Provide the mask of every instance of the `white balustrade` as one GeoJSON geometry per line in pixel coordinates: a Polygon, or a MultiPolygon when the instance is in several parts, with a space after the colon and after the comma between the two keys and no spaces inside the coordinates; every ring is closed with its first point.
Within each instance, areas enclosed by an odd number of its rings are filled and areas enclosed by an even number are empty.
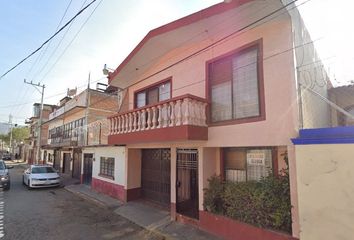
{"type": "Polygon", "coordinates": [[[188,94],[187,96],[178,98],[151,106],[110,117],[109,116],[110,124],[110,135],[121,134],[133,132],[146,131],[159,128],[165,128],[186,125],[201,126],[206,127],[206,108],[207,104],[205,100],[201,100],[200,98],[196,98],[188,94]]]}

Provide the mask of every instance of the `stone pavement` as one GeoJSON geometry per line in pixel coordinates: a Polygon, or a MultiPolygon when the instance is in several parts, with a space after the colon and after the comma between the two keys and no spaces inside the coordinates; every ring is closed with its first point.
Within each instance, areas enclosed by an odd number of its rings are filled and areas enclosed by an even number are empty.
{"type": "Polygon", "coordinates": [[[111,209],[115,213],[148,230],[154,233],[162,236],[166,239],[178,239],[195,240],[193,239],[207,240],[222,239],[205,232],[193,226],[183,224],[170,220],[169,212],[157,208],[153,206],[140,201],[134,201],[126,203],[123,203],[118,200],[103,194],[98,193],[86,185],[81,184],[79,185],[69,185],[65,186],[65,189],[85,199],[93,202],[102,207],[111,209]]]}

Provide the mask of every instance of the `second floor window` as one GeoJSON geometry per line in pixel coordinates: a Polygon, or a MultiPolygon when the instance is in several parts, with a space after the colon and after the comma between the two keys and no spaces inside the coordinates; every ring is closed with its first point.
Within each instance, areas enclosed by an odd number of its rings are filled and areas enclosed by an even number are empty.
{"type": "Polygon", "coordinates": [[[144,90],[140,91],[136,94],[135,107],[139,108],[148,105],[154,104],[171,98],[171,85],[170,81],[168,81],[163,83],[155,85],[144,90]]]}
{"type": "Polygon", "coordinates": [[[256,45],[240,51],[226,57],[217,60],[209,64],[209,84],[211,99],[211,122],[218,122],[230,120],[235,120],[255,117],[259,117],[261,114],[260,97],[259,54],[259,47],[256,45]]]}

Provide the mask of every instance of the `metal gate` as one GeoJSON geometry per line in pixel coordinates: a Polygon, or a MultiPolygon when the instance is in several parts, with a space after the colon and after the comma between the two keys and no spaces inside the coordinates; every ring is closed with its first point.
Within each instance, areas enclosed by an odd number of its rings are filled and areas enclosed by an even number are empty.
{"type": "Polygon", "coordinates": [[[190,217],[198,219],[199,217],[199,212],[198,203],[199,205],[198,196],[198,149],[177,149],[177,176],[176,189],[177,203],[176,207],[177,213],[190,217]]]}
{"type": "Polygon", "coordinates": [[[75,149],[73,153],[73,168],[72,177],[78,179],[80,179],[81,175],[81,149],[75,149]]]}
{"type": "Polygon", "coordinates": [[[142,193],[142,197],[148,200],[156,202],[165,206],[170,206],[170,164],[171,156],[170,149],[142,149],[142,175],[141,179],[142,193]]]}
{"type": "Polygon", "coordinates": [[[92,181],[92,168],[93,154],[84,154],[83,169],[83,183],[89,185],[90,185],[92,181]]]}

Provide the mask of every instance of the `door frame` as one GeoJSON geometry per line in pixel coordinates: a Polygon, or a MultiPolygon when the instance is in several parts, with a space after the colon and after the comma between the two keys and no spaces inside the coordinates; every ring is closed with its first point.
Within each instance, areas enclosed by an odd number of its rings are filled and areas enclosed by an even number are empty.
{"type": "Polygon", "coordinates": [[[87,185],[91,185],[92,181],[92,176],[93,162],[93,158],[94,154],[92,153],[83,153],[83,172],[82,183],[87,185]],[[85,172],[87,164],[86,163],[87,158],[88,160],[89,158],[91,162],[90,166],[91,166],[90,176],[85,172]],[[89,155],[92,157],[85,157],[89,155]]]}
{"type": "Polygon", "coordinates": [[[71,157],[72,153],[70,152],[63,152],[63,166],[62,173],[66,174],[70,174],[70,163],[72,159],[72,155],[71,157]],[[69,154],[69,160],[70,160],[68,164],[68,166],[67,166],[66,162],[67,164],[67,160],[66,156],[68,156],[69,154]],[[67,171],[68,169],[68,173],[67,171]]]}
{"type": "Polygon", "coordinates": [[[76,170],[78,171],[79,174],[78,179],[82,178],[81,177],[81,170],[82,154],[82,149],[80,148],[75,148],[77,149],[73,149],[72,158],[72,177],[75,178],[74,174],[76,170]],[[75,155],[77,154],[78,159],[75,160],[75,155]],[[78,165],[77,166],[78,170],[76,168],[75,163],[77,162],[78,165]]]}
{"type": "MultiPolygon", "coordinates": [[[[199,219],[199,149],[197,148],[176,148],[176,180],[175,184],[176,198],[176,213],[194,219],[199,219]],[[178,173],[179,169],[178,160],[178,152],[179,150],[184,151],[188,151],[193,154],[196,154],[196,162],[195,177],[194,189],[193,193],[195,197],[195,199],[191,199],[191,204],[192,214],[186,214],[181,208],[181,203],[179,203],[179,195],[178,191],[181,183],[179,182],[178,173]],[[193,211],[193,204],[195,205],[193,211]]],[[[192,189],[192,173],[190,176],[190,192],[192,189]]],[[[192,195],[192,193],[189,194],[192,195]]],[[[194,169],[189,169],[192,170],[194,169]]]]}

